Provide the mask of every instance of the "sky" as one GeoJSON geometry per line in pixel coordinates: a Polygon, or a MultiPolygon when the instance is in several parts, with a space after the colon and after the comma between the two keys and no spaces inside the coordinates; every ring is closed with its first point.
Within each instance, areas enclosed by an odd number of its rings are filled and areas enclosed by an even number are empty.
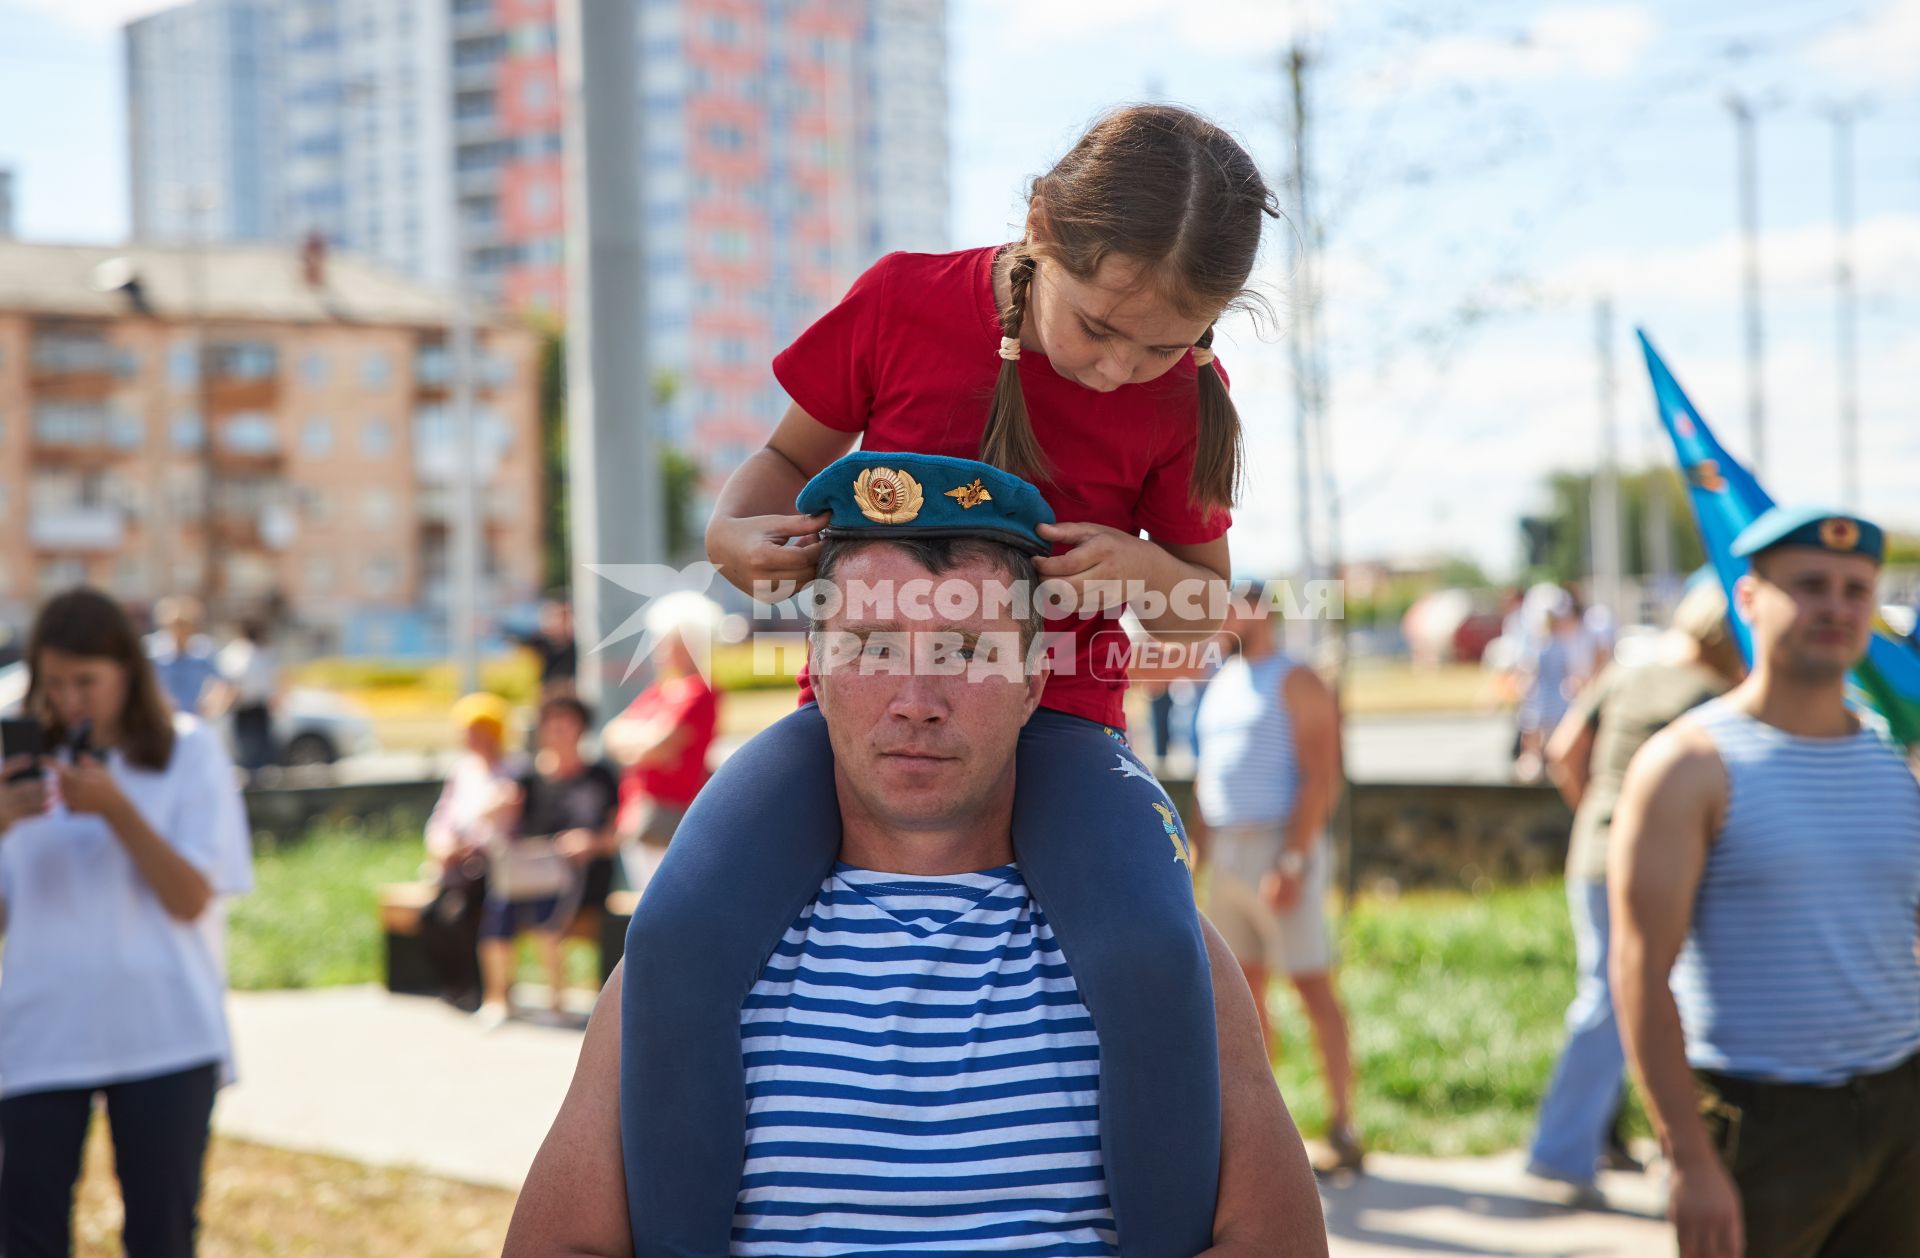
{"type": "MultiPolygon", "coordinates": [[[[1309,177],[1321,235],[1330,461],[1346,557],[1405,559],[1463,553],[1502,573],[1518,562],[1518,515],[1542,507],[1552,471],[1592,469],[1602,447],[1601,353],[1594,306],[1611,302],[1616,444],[1628,466],[1666,460],[1632,329],[1644,326],[1731,452],[1750,455],[1734,125],[1725,101],[1737,92],[1756,105],[1767,428],[1762,480],[1779,500],[1840,499],[1832,111],[1856,112],[1853,192],[1859,313],[1862,511],[1920,533],[1920,0],[1639,3],[1461,3],[1457,0],[1217,0],[1200,7],[1169,0],[949,0],[953,245],[1008,240],[1023,216],[1023,191],[1105,107],[1137,99],[1168,100],[1200,110],[1239,136],[1289,206],[1293,201],[1284,52],[1299,38],[1309,54],[1309,177]]],[[[117,240],[126,232],[125,111],[117,26],[167,4],[153,0],[0,0],[0,164],[15,167],[18,229],[28,240],[117,240]]],[[[1232,538],[1239,570],[1285,571],[1302,555],[1288,331],[1300,216],[1270,226],[1255,284],[1273,318],[1229,317],[1218,342],[1247,431],[1249,483],[1232,538]]],[[[1326,480],[1315,477],[1312,533],[1325,557],[1326,480]]]]}

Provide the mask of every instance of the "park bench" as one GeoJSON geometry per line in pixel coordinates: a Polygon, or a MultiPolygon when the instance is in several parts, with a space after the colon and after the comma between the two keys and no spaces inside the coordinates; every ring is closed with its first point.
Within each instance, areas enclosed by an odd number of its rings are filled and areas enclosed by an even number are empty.
{"type": "MultiPolygon", "coordinates": [[[[378,913],[385,946],[385,973],[387,990],[397,994],[439,995],[439,979],[420,939],[420,917],[438,892],[437,885],[429,880],[383,884],[377,888],[378,913]]],[[[623,955],[626,931],[639,896],[635,892],[621,890],[611,893],[604,908],[583,907],[571,921],[562,938],[588,943],[598,949],[600,979],[603,984],[623,955]]]]}

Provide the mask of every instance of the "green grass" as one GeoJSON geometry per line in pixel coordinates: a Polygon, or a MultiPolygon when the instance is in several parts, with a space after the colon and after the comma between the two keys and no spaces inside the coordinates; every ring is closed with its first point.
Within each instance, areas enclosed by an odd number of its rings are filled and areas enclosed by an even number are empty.
{"type": "MultiPolygon", "coordinates": [[[[1487,1153],[1524,1145],[1564,1035],[1562,1019],[1574,989],[1573,948],[1562,884],[1558,880],[1476,896],[1453,892],[1413,893],[1390,900],[1364,898],[1342,925],[1339,987],[1348,1009],[1357,1076],[1356,1118],[1370,1147],[1423,1154],[1460,1155],[1487,1153]]],[[[1309,1135],[1325,1130],[1325,1093],[1308,1025],[1290,988],[1277,982],[1268,998],[1284,1043],[1277,1075],[1297,1122],[1309,1135]]],[[[1630,1115],[1636,1135],[1648,1130],[1636,1106],[1630,1115]]]]}
{"type": "Polygon", "coordinates": [[[241,990],[317,987],[381,981],[382,940],[377,917],[375,887],[416,877],[425,854],[417,828],[385,825],[366,827],[350,821],[328,826],[297,842],[256,849],[254,892],[231,901],[229,951],[231,986],[241,990]]]}
{"type": "MultiPolygon", "coordinates": [[[[255,891],[231,901],[229,951],[231,986],[237,990],[291,989],[383,982],[385,949],[376,906],[377,886],[419,878],[425,854],[418,819],[398,816],[365,826],[351,820],[324,826],[298,842],[257,848],[255,859],[255,891]]],[[[598,989],[597,959],[593,949],[573,943],[565,949],[569,986],[598,989]]],[[[522,940],[517,977],[522,981],[545,982],[530,941],[522,940]]]]}
{"type": "MultiPolygon", "coordinates": [[[[1573,989],[1573,951],[1561,884],[1553,881],[1476,896],[1455,892],[1412,893],[1393,899],[1363,899],[1341,925],[1340,988],[1348,1008],[1357,1063],[1357,1118],[1371,1147],[1427,1154],[1480,1154],[1523,1145],[1563,1036],[1561,1020],[1573,989]]],[[[262,850],[256,858],[256,892],[232,902],[230,951],[233,986],[239,989],[298,988],[381,981],[383,948],[373,901],[377,884],[416,877],[423,854],[416,825],[402,819],[370,828],[349,823],[323,829],[304,841],[262,850]]],[[[1325,1096],[1308,1027],[1290,988],[1276,983],[1269,998],[1284,1045],[1277,1076],[1301,1129],[1313,1135],[1325,1130],[1325,1096]]],[[[576,944],[567,950],[570,983],[595,986],[593,950],[576,944]]],[[[541,981],[529,949],[522,948],[521,979],[541,981]]],[[[1635,1131],[1647,1131],[1636,1108],[1635,1131]]]]}

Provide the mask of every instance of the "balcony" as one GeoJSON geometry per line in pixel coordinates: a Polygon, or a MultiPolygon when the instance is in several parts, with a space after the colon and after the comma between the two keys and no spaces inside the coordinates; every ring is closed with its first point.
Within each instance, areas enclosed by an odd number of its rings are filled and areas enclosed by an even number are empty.
{"type": "Polygon", "coordinates": [[[107,506],[68,506],[46,509],[34,509],[29,512],[28,532],[31,543],[42,550],[92,552],[111,552],[121,547],[125,534],[124,516],[118,508],[107,506]]]}

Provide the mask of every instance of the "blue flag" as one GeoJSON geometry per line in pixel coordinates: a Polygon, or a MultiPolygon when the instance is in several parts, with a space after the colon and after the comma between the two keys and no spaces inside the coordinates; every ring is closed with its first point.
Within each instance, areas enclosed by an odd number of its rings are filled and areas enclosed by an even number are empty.
{"type": "MultiPolygon", "coordinates": [[[[1730,546],[1735,536],[1774,502],[1749,472],[1723,449],[1642,330],[1636,330],[1648,367],[1661,420],[1673,444],[1705,550],[1726,591],[1731,609],[1734,583],[1748,570],[1747,559],[1731,555],[1730,546]]],[[[1853,672],[1854,687],[1866,706],[1883,718],[1890,738],[1906,747],[1920,744],[1920,655],[1908,644],[1877,628],[1869,643],[1868,654],[1853,672]]],[[[1729,622],[1749,663],[1753,659],[1750,629],[1738,615],[1729,614],[1729,622]]]]}

